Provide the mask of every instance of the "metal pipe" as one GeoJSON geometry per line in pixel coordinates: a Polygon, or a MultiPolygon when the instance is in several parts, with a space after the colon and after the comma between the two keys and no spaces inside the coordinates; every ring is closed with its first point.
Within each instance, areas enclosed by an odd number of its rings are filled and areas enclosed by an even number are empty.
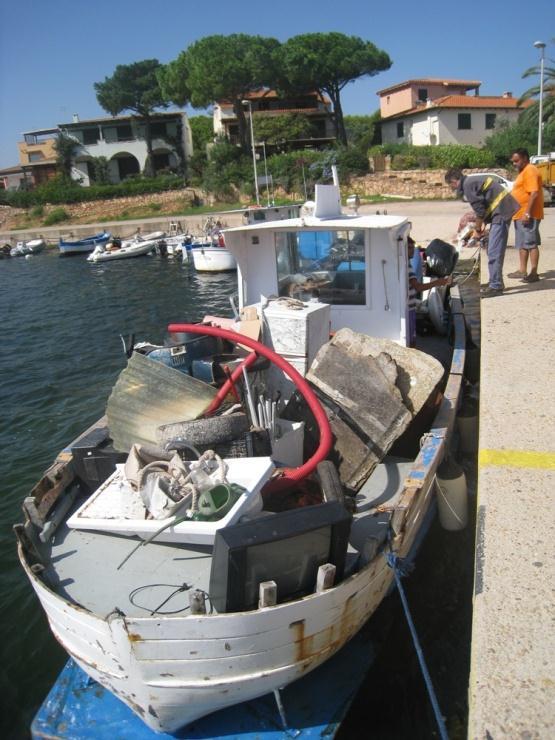
{"type": "Polygon", "coordinates": [[[533,45],[540,50],[540,82],[539,105],[538,139],[538,149],[537,154],[541,156],[542,150],[542,130],[543,108],[543,93],[544,71],[544,52],[546,44],[541,41],[536,41],[533,45]]]}

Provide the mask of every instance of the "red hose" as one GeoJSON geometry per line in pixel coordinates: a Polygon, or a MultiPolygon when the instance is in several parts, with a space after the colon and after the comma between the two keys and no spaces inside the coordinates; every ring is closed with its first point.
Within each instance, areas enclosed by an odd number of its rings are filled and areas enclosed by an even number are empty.
{"type": "MultiPolygon", "coordinates": [[[[314,471],[319,463],[326,458],[330,451],[333,443],[332,432],[328,419],[319,401],[307,382],[287,361],[264,345],[248,337],[235,332],[218,327],[194,324],[175,324],[168,325],[168,332],[173,333],[185,333],[202,334],[219,337],[234,343],[250,347],[254,352],[267,358],[283,371],[294,384],[301,394],[309,407],[319,428],[320,438],[318,447],[313,455],[301,467],[284,469],[282,477],[279,481],[300,481],[314,471]]],[[[246,359],[247,360],[253,355],[249,355],[246,359]]]]}
{"type": "Polygon", "coordinates": [[[219,389],[214,399],[204,413],[204,416],[209,416],[217,410],[228,393],[234,390],[235,384],[241,376],[243,368],[248,369],[257,359],[257,352],[251,352],[240,364],[230,375],[230,376],[219,389]]]}

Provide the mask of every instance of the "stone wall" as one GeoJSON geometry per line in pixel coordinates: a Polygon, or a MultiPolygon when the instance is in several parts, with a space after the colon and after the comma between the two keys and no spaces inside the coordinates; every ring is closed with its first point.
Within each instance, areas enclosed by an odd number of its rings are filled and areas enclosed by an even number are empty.
{"type": "MultiPolygon", "coordinates": [[[[432,169],[421,169],[417,170],[390,170],[383,172],[379,172],[361,177],[350,178],[350,191],[361,196],[381,195],[415,199],[436,199],[453,198],[453,193],[444,180],[446,170],[432,169]]],[[[508,177],[506,171],[502,169],[493,169],[489,171],[508,177]]],[[[481,169],[465,169],[465,174],[484,171],[481,169]]]]}

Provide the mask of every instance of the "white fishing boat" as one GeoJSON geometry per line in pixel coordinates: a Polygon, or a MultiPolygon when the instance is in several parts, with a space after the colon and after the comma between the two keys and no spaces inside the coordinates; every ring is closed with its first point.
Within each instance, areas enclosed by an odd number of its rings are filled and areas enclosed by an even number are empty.
{"type": "Polygon", "coordinates": [[[199,272],[222,272],[237,270],[237,263],[233,254],[226,248],[225,243],[220,243],[210,238],[208,238],[203,241],[196,240],[191,243],[190,252],[195,269],[199,272]]]}
{"type": "Polygon", "coordinates": [[[159,243],[165,237],[165,232],[159,231],[142,236],[137,234],[133,239],[122,241],[115,239],[103,245],[97,245],[91,254],[87,257],[87,261],[95,263],[124,259],[142,256],[149,254],[155,250],[159,243]]]}
{"type": "Polygon", "coordinates": [[[104,418],[61,452],[23,504],[25,523],[15,526],[21,563],[45,611],[55,637],[85,672],[124,701],[152,730],[170,732],[219,709],[274,692],[282,713],[279,690],[327,660],[352,638],[385,598],[394,580],[390,556],[408,557],[424,532],[433,509],[436,471],[448,450],[463,381],[466,332],[457,287],[451,293],[454,348],[445,365],[423,351],[408,348],[407,218],[341,214],[338,186],[317,186],[316,204],[300,218],[243,225],[226,231],[226,247],[237,262],[239,301],[234,319],[211,317],[201,324],[170,324],[170,346],[138,345],[113,389],[104,418]],[[242,410],[233,414],[233,394],[242,400],[242,410]]]}

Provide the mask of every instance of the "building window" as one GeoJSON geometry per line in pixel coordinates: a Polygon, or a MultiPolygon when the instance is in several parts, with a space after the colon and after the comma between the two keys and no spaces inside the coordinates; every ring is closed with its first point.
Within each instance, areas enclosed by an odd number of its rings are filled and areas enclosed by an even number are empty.
{"type": "Polygon", "coordinates": [[[397,122],[397,138],[403,138],[404,136],[404,122],[400,121],[402,122],[397,122]]]}
{"type": "Polygon", "coordinates": [[[29,152],[28,155],[29,163],[41,161],[44,159],[44,154],[41,152],[29,152]]]}
{"type": "Polygon", "coordinates": [[[427,88],[419,88],[418,91],[418,100],[424,102],[428,99],[428,92],[427,88]]]}
{"type": "Polygon", "coordinates": [[[126,124],[122,125],[118,125],[116,128],[117,136],[117,141],[125,141],[132,140],[133,138],[131,126],[130,124],[126,124]]]}
{"type": "Polygon", "coordinates": [[[471,130],[471,113],[459,113],[458,116],[458,130],[471,130]]]}
{"type": "Polygon", "coordinates": [[[160,170],[167,169],[171,168],[170,167],[169,153],[157,153],[153,155],[153,164],[155,172],[157,172],[160,170]]]}
{"type": "Polygon", "coordinates": [[[493,129],[495,128],[496,118],[496,114],[494,113],[486,113],[485,116],[485,128],[488,129],[493,129]]]}
{"type": "Polygon", "coordinates": [[[98,128],[93,128],[89,129],[83,129],[83,143],[86,145],[93,145],[98,143],[99,137],[99,133],[98,128]]]}
{"type": "Polygon", "coordinates": [[[162,138],[166,137],[167,133],[166,124],[165,122],[155,122],[151,124],[150,129],[152,138],[162,138]]]}

